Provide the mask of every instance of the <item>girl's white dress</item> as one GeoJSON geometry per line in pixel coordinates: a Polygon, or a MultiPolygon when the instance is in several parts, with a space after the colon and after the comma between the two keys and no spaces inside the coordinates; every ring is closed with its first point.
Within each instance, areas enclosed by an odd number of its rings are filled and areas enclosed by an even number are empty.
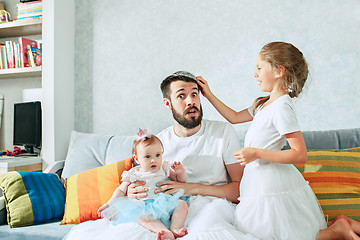
{"type": "MultiPolygon", "coordinates": [[[[317,199],[307,181],[305,181],[300,172],[291,164],[284,164],[271,162],[260,159],[258,159],[246,165],[240,186],[240,202],[236,208],[235,219],[235,223],[238,230],[244,233],[249,233],[261,239],[273,239],[280,240],[284,239],[312,240],[316,239],[320,229],[326,228],[326,221],[317,199]]],[[[298,131],[299,129],[292,100],[288,95],[284,95],[273,102],[263,109],[257,109],[252,124],[249,129],[246,136],[244,146],[249,147],[260,148],[270,150],[281,150],[285,143],[286,139],[284,135],[298,131]]],[[[249,113],[252,114],[252,108],[249,108],[249,113]]]]}
{"type": "Polygon", "coordinates": [[[162,167],[156,172],[139,172],[140,167],[138,166],[122,173],[122,181],[129,182],[142,181],[146,182],[145,187],[149,188],[148,196],[142,199],[134,199],[126,197],[121,197],[117,199],[106,209],[102,213],[102,217],[111,221],[112,224],[135,222],[141,217],[150,217],[159,220],[169,228],[171,215],[178,205],[179,198],[183,195],[183,190],[173,195],[169,195],[164,193],[155,194],[156,184],[161,181],[168,180],[169,174],[169,165],[165,160],[162,167]]]}

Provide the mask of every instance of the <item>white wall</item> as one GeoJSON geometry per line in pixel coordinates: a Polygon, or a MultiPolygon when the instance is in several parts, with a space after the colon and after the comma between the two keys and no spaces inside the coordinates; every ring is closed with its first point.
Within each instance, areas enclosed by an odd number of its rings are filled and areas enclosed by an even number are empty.
{"type": "MultiPolygon", "coordinates": [[[[360,75],[358,35],[360,37],[360,1],[356,0],[343,1],[339,0],[318,1],[306,0],[299,1],[255,0],[230,1],[210,0],[143,0],[129,1],[121,0],[95,1],[76,0],[76,9],[75,104],[75,129],[82,131],[109,134],[134,134],[138,127],[147,127],[153,132],[158,132],[172,123],[171,115],[162,104],[162,98],[159,88],[160,82],[168,75],[178,70],[186,70],[205,77],[209,81],[214,93],[221,99],[235,109],[240,110],[250,105],[255,98],[261,94],[254,76],[256,56],[263,45],[272,41],[282,41],[291,42],[303,52],[309,64],[311,77],[303,95],[296,102],[300,125],[303,130],[321,130],[360,127],[359,123],[360,113],[358,93],[360,89],[360,82],[356,77],[360,75]]],[[[212,108],[206,100],[202,99],[205,118],[223,120],[221,116],[212,108]]],[[[246,129],[249,124],[235,126],[239,129],[246,129]]]]}
{"type": "Polygon", "coordinates": [[[42,157],[46,164],[65,159],[69,142],[71,132],[74,128],[74,82],[75,30],[75,5],[73,0],[48,0],[43,2],[43,79],[42,84],[43,92],[42,96],[43,100],[43,122],[42,157]]]}

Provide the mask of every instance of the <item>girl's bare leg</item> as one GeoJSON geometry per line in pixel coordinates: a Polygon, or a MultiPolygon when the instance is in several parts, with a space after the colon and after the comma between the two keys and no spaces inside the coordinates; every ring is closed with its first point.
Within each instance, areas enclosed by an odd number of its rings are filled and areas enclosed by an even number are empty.
{"type": "Polygon", "coordinates": [[[171,240],[175,240],[174,234],[168,229],[167,228],[161,221],[152,219],[150,218],[140,218],[138,221],[142,226],[157,234],[157,238],[160,240],[170,239],[171,240]]]}
{"type": "Polygon", "coordinates": [[[173,213],[171,218],[171,222],[170,231],[173,233],[175,238],[179,238],[184,236],[188,233],[187,229],[183,227],[185,221],[188,213],[188,206],[186,202],[182,200],[179,200],[179,202],[178,206],[174,212],[173,213]]]}
{"type": "Polygon", "coordinates": [[[351,228],[355,233],[359,235],[360,233],[360,222],[359,222],[348,217],[344,215],[342,215],[338,216],[335,220],[335,221],[339,219],[344,219],[348,222],[351,227],[351,228]]]}
{"type": "Polygon", "coordinates": [[[348,221],[344,218],[338,218],[333,221],[328,222],[328,228],[321,230],[320,230],[318,239],[321,240],[360,240],[360,239],[351,227],[351,226],[348,221]]]}

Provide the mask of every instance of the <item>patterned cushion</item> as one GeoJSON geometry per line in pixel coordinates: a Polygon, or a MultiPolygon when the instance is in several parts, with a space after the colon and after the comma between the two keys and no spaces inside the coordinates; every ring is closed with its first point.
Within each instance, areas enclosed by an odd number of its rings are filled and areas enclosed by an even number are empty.
{"type": "Polygon", "coordinates": [[[90,220],[94,220],[98,219],[97,212],[98,208],[107,202],[111,197],[116,188],[118,187],[121,182],[121,175],[124,170],[129,170],[132,166],[132,158],[128,158],[128,159],[104,166],[91,169],[67,178],[65,183],[66,195],[65,212],[61,224],[75,224],[90,220]]]}
{"type": "Polygon", "coordinates": [[[35,224],[43,223],[48,221],[61,219],[64,213],[65,197],[65,190],[61,182],[56,174],[49,173],[18,171],[14,171],[8,173],[0,174],[0,186],[3,191],[7,212],[7,220],[10,227],[18,227],[35,224]]]}
{"type": "Polygon", "coordinates": [[[309,183],[317,197],[325,215],[329,216],[329,220],[333,220],[337,216],[342,214],[360,222],[360,147],[355,148],[336,150],[308,150],[308,163],[295,165],[309,183]]]}

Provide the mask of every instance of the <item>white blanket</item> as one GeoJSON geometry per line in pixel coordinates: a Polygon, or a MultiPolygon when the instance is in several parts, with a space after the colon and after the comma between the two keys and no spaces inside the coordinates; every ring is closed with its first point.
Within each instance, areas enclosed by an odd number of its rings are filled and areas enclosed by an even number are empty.
{"type": "MultiPolygon", "coordinates": [[[[226,200],[213,197],[190,196],[189,213],[185,225],[188,229],[189,234],[181,238],[183,240],[238,240],[240,239],[251,240],[257,239],[248,234],[244,234],[236,230],[234,226],[234,214],[236,205],[226,200]]],[[[111,222],[101,219],[102,220],[90,221],[85,222],[73,227],[69,233],[63,238],[69,240],[80,240],[97,239],[102,240],[106,239],[129,240],[153,240],[157,239],[156,234],[151,232],[137,223],[129,223],[114,225],[111,222]]]]}

